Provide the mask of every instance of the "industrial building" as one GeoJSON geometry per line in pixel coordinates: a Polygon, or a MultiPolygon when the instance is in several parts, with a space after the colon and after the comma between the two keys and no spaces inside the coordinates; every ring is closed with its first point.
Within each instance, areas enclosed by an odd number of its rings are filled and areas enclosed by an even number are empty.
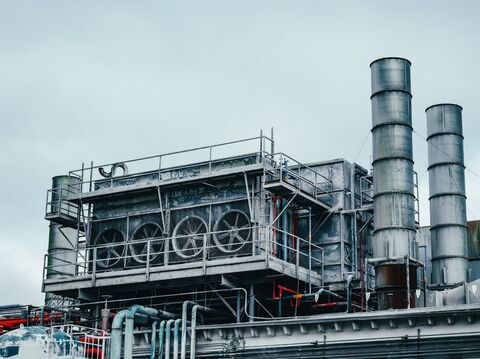
{"type": "Polygon", "coordinates": [[[50,221],[49,248],[44,261],[43,289],[48,313],[59,310],[67,322],[103,330],[109,346],[97,358],[151,358],[351,358],[480,358],[480,345],[479,240],[479,222],[466,222],[465,167],[463,157],[462,107],[454,104],[438,104],[426,108],[431,227],[419,227],[417,176],[413,164],[410,61],[390,56],[371,63],[373,161],[363,166],[341,158],[305,164],[278,150],[272,131],[251,138],[142,158],[106,164],[89,163],[56,178],[47,194],[46,219],[50,221]]]}

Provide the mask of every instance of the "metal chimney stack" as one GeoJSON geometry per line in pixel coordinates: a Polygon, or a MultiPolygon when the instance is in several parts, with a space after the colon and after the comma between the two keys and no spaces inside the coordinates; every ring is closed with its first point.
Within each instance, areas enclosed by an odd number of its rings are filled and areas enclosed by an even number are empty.
{"type": "Polygon", "coordinates": [[[430,197],[430,211],[432,254],[432,284],[440,287],[453,286],[466,282],[468,278],[467,231],[465,184],[462,119],[462,107],[454,104],[439,104],[426,108],[428,153],[428,162],[430,197]]]}
{"type": "Polygon", "coordinates": [[[374,192],[374,217],[373,256],[376,260],[376,290],[378,294],[379,309],[413,307],[415,295],[411,295],[416,288],[416,268],[408,264],[408,258],[412,257],[412,249],[416,236],[412,133],[410,62],[402,58],[382,58],[371,63],[372,95],[373,176],[374,192]]]}

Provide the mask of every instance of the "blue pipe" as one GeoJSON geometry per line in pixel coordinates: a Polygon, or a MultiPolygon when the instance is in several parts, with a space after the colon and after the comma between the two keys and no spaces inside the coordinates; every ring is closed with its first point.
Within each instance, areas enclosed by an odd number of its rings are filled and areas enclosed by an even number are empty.
{"type": "Polygon", "coordinates": [[[163,359],[164,340],[164,334],[166,322],[165,320],[160,323],[159,332],[159,352],[158,359],[163,359]]]}
{"type": "Polygon", "coordinates": [[[178,359],[179,349],[179,327],[181,320],[182,319],[176,319],[174,325],[174,346],[173,357],[174,359],[178,359]]]}
{"type": "Polygon", "coordinates": [[[116,314],[114,318],[112,323],[111,346],[111,359],[121,359],[121,354],[122,332],[123,324],[125,320],[128,310],[122,310],[116,314]]]}
{"type": "Polygon", "coordinates": [[[152,325],[151,343],[150,352],[150,359],[155,359],[156,341],[156,337],[157,335],[156,330],[158,323],[158,321],[154,321],[152,325]]]}
{"type": "Polygon", "coordinates": [[[177,317],[172,313],[138,305],[133,305],[127,310],[120,311],[115,317],[112,324],[111,352],[112,354],[111,359],[121,359],[122,331],[123,324],[125,321],[125,334],[124,355],[124,359],[132,359],[133,355],[133,333],[134,323],[137,322],[143,324],[147,324],[150,319],[156,320],[160,317],[172,319],[177,317]]]}
{"type": "Polygon", "coordinates": [[[191,345],[190,354],[190,359],[195,359],[196,351],[196,331],[197,317],[197,313],[199,310],[204,312],[211,313],[215,311],[211,309],[210,308],[199,305],[195,305],[192,310],[191,325],[191,342],[190,347],[191,345]]]}
{"type": "Polygon", "coordinates": [[[170,359],[170,354],[171,348],[170,341],[171,327],[172,323],[176,320],[171,319],[169,320],[168,320],[166,324],[165,335],[165,359],[170,359]]]}
{"type": "Polygon", "coordinates": [[[188,307],[197,305],[195,302],[186,300],[183,304],[182,307],[182,321],[181,342],[181,359],[186,359],[186,351],[187,329],[187,315],[188,307]]]}

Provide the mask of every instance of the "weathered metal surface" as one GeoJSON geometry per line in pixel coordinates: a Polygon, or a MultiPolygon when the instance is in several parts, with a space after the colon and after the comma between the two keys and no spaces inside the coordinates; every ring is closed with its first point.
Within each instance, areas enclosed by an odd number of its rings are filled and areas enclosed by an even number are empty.
{"type": "MultiPolygon", "coordinates": [[[[374,61],[371,65],[372,97],[373,181],[374,232],[373,237],[373,258],[397,258],[415,257],[415,237],[416,231],[413,163],[410,66],[410,61],[400,58],[385,58],[374,61]]],[[[414,307],[415,303],[414,297],[407,293],[404,265],[386,262],[376,266],[376,289],[378,293],[378,305],[379,309],[414,307]]],[[[416,268],[409,279],[415,284],[409,288],[416,288],[416,268]]]]}
{"type": "Polygon", "coordinates": [[[377,294],[378,306],[381,308],[386,308],[397,309],[408,308],[408,302],[410,299],[410,306],[411,308],[415,307],[415,291],[417,288],[417,267],[414,265],[396,264],[387,263],[376,266],[375,287],[377,294]]]}
{"type": "Polygon", "coordinates": [[[467,222],[468,230],[468,250],[470,263],[471,275],[471,280],[480,279],[480,220],[476,221],[471,221],[467,222]]]}
{"type": "MultiPolygon", "coordinates": [[[[46,275],[48,279],[56,276],[72,275],[76,275],[76,260],[77,255],[76,250],[78,238],[76,229],[51,222],[49,231],[48,258],[48,269],[46,275]]],[[[71,176],[55,176],[52,180],[52,188],[56,190],[52,194],[52,212],[60,215],[64,212],[78,222],[78,211],[77,207],[73,205],[66,200],[69,192],[72,193],[78,191],[78,187],[79,179],[71,176]]]]}
{"type": "Polygon", "coordinates": [[[312,358],[316,357],[363,358],[417,357],[428,358],[476,358],[480,349],[480,326],[479,317],[480,307],[477,305],[434,308],[420,308],[408,310],[393,310],[368,313],[343,313],[279,320],[274,320],[250,323],[198,326],[196,351],[201,358],[235,357],[250,358],[312,358]]]}
{"type": "Polygon", "coordinates": [[[450,286],[467,281],[468,277],[466,201],[463,156],[462,107],[452,104],[440,104],[426,108],[427,126],[428,157],[429,163],[430,203],[431,237],[432,245],[432,284],[450,286]]]}
{"type": "Polygon", "coordinates": [[[424,281],[427,286],[431,281],[431,237],[430,226],[424,226],[426,227],[421,227],[417,230],[416,239],[418,243],[418,251],[419,249],[418,260],[424,264],[423,271],[424,269],[423,278],[419,276],[419,280],[424,281]]]}
{"type": "Polygon", "coordinates": [[[372,84],[372,113],[373,159],[374,209],[375,216],[374,221],[373,256],[378,258],[383,257],[397,257],[412,256],[412,244],[415,239],[415,213],[414,200],[411,113],[410,75],[410,61],[399,58],[386,58],[377,60],[371,64],[372,84]]]}
{"type": "MultiPolygon", "coordinates": [[[[352,184],[352,164],[343,159],[338,159],[308,164],[309,166],[322,175],[332,179],[334,186],[332,203],[333,211],[328,218],[324,215],[314,215],[312,222],[312,242],[323,248],[325,256],[324,271],[324,282],[332,288],[341,287],[345,280],[345,274],[359,271],[360,253],[359,255],[360,239],[355,244],[354,237],[353,213],[345,214],[341,212],[353,210],[351,198],[352,184]]],[[[363,249],[367,256],[371,257],[371,226],[367,227],[362,233],[363,249]]],[[[353,182],[355,197],[353,205],[357,209],[361,206],[360,199],[360,176],[353,176],[353,182]]],[[[301,237],[308,238],[308,226],[307,217],[299,220],[298,230],[301,237]]],[[[370,214],[362,213],[357,213],[357,220],[359,224],[356,230],[359,230],[368,218],[370,214]]],[[[311,251],[315,258],[320,258],[321,252],[315,249],[311,251]]],[[[365,169],[356,165],[358,170],[362,173],[368,173],[365,169]]],[[[313,268],[319,270],[319,264],[314,263],[313,268]]]]}
{"type": "Polygon", "coordinates": [[[394,90],[403,91],[409,93],[411,92],[410,73],[410,69],[411,63],[407,59],[395,57],[379,58],[371,63],[372,75],[372,95],[382,91],[394,90]]]}

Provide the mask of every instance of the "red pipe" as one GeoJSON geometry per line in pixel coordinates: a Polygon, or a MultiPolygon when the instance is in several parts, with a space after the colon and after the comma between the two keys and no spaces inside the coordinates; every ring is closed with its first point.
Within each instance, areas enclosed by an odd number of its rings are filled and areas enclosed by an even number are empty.
{"type": "Polygon", "coordinates": [[[16,328],[23,324],[24,325],[28,324],[27,323],[27,319],[23,319],[16,318],[12,319],[6,319],[0,320],[0,327],[11,329],[16,328]]]}
{"type": "Polygon", "coordinates": [[[298,307],[301,303],[302,294],[294,290],[284,286],[280,285],[276,285],[276,283],[274,279],[272,281],[272,290],[273,288],[272,298],[277,300],[282,299],[284,291],[288,293],[294,294],[290,300],[290,306],[294,307],[298,307]],[[276,286],[279,290],[277,295],[275,290],[276,286]],[[295,303],[293,303],[294,298],[295,299],[295,303]]]}
{"type": "Polygon", "coordinates": [[[329,302],[327,303],[322,303],[316,304],[312,307],[319,308],[329,308],[334,307],[340,305],[346,305],[346,303],[344,302],[329,302]]]}

